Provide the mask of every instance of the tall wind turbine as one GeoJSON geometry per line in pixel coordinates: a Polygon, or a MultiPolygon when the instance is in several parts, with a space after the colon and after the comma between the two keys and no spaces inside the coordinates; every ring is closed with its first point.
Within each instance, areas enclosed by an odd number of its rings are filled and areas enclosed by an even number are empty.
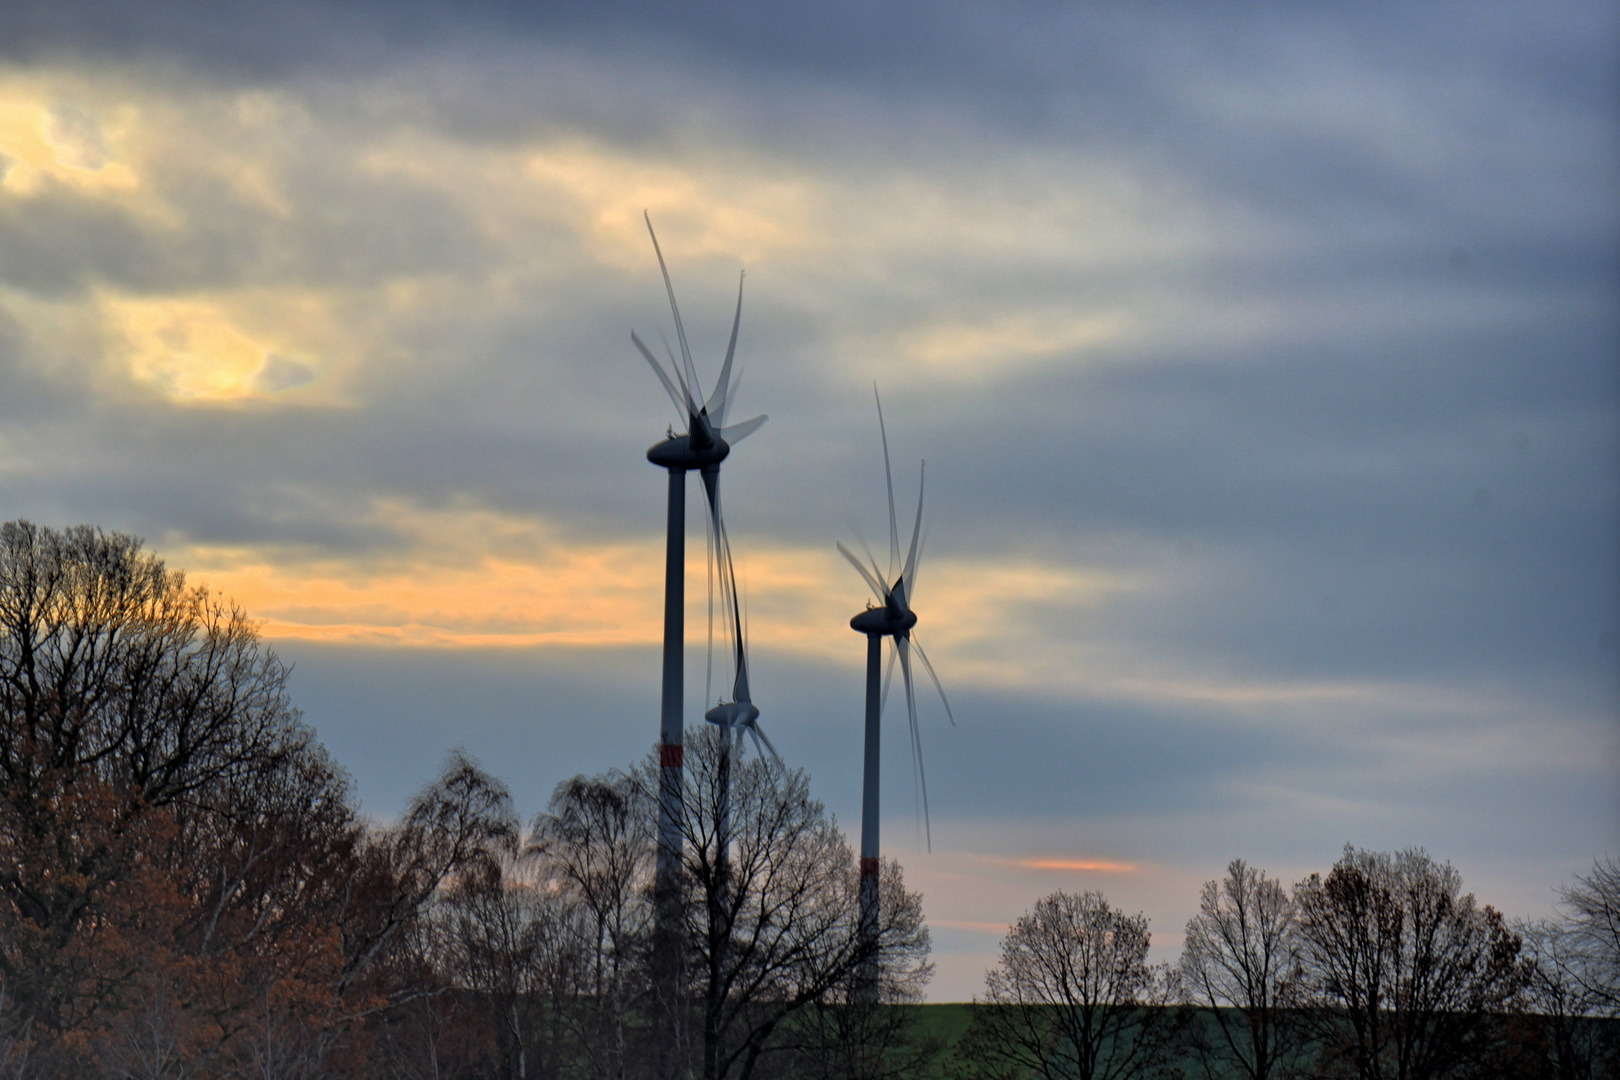
{"type": "Polygon", "coordinates": [[[763,415],[729,427],[724,424],[733,391],[732,372],[741,313],[742,287],[740,279],[737,307],[725,358],[713,393],[704,401],[668,272],[648,215],[644,214],[668,296],[680,351],[679,361],[665,341],[669,372],[634,332],[631,340],[659,378],[686,429],[679,435],[671,428],[666,439],[647,450],[648,461],[668,471],[666,570],[660,730],[660,777],[656,896],[657,919],[663,937],[672,935],[679,913],[671,908],[678,896],[681,854],[680,822],[683,780],[684,605],[685,599],[685,474],[695,468],[703,477],[712,513],[718,513],[718,469],[733,445],[760,427],[767,419],[763,415]]]}
{"type": "Polygon", "coordinates": [[[878,600],[850,620],[851,628],[867,636],[867,663],[859,903],[860,909],[859,936],[866,959],[857,981],[857,996],[869,1003],[877,1000],[877,942],[879,923],[879,819],[880,719],[889,679],[880,679],[882,639],[889,636],[895,642],[888,674],[897,655],[904,680],[914,770],[921,796],[930,850],[931,835],[911,658],[914,651],[939,693],[954,727],[955,721],[941,683],[913,631],[919,619],[912,608],[921,553],[920,545],[923,510],[923,480],[920,472],[917,514],[908,551],[902,563],[889,453],[880,399],[874,386],[883,445],[891,543],[889,573],[884,573],[863,543],[869,567],[840,543],[836,547],[861,575],[878,600]]]}

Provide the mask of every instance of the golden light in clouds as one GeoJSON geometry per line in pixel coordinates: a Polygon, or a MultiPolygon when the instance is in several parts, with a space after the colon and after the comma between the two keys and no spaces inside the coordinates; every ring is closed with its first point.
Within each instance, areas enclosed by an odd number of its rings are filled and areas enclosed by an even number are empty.
{"type": "Polygon", "coordinates": [[[201,300],[107,298],[102,306],[124,341],[129,370],[137,380],[180,400],[207,398],[224,399],[248,396],[254,391],[254,378],[264,367],[272,349],[242,332],[218,304],[201,300]]]}
{"type": "Polygon", "coordinates": [[[1124,314],[1078,315],[1072,312],[1019,312],[995,315],[983,321],[926,327],[899,335],[895,350],[938,372],[955,376],[989,376],[1009,366],[1027,367],[1031,361],[1071,356],[1076,351],[1122,341],[1131,330],[1131,322],[1124,314]]]}
{"type": "MultiPolygon", "coordinates": [[[[163,548],[173,565],[186,568],[193,578],[236,600],[263,623],[268,637],[433,646],[631,645],[657,643],[662,635],[663,536],[655,534],[631,542],[572,536],[547,521],[494,512],[471,504],[431,509],[379,501],[354,510],[353,519],[399,538],[398,555],[314,556],[292,549],[175,544],[163,548]]],[[[866,598],[865,589],[835,552],[817,547],[766,545],[750,539],[739,569],[749,613],[749,638],[754,645],[842,663],[859,661],[859,650],[847,623],[866,598]]],[[[1034,601],[1084,604],[1092,592],[1121,587],[1120,583],[1033,562],[989,569],[942,559],[926,571],[927,597],[941,615],[929,645],[942,657],[977,640],[948,632],[958,622],[995,634],[1016,625],[1020,608],[1034,601]]],[[[689,537],[687,570],[688,626],[700,630],[706,617],[705,556],[700,537],[689,537]]],[[[996,671],[992,660],[971,670],[981,678],[1015,680],[1018,670],[996,671]]]]}
{"type": "Polygon", "coordinates": [[[717,257],[744,263],[756,262],[768,251],[819,246],[809,178],[769,173],[758,160],[700,160],[679,162],[632,156],[580,140],[570,140],[532,152],[526,163],[526,175],[564,195],[578,208],[600,257],[631,273],[645,274],[648,255],[643,211],[650,213],[665,245],[685,259],[717,257]]]}
{"type": "MultiPolygon", "coordinates": [[[[38,87],[8,80],[0,84],[0,174],[0,184],[15,195],[32,195],[47,183],[64,184],[83,191],[125,192],[140,186],[135,171],[112,155],[112,136],[104,126],[70,103],[52,101],[38,87]]],[[[128,123],[134,112],[127,106],[117,110],[120,127],[128,123]]]]}
{"type": "MultiPolygon", "coordinates": [[[[570,542],[545,525],[464,506],[432,512],[381,502],[356,513],[406,538],[407,555],[357,554],[351,558],[307,557],[297,551],[193,545],[168,551],[175,564],[186,567],[192,579],[233,598],[263,623],[267,638],[440,647],[645,644],[660,640],[663,554],[661,537],[633,543],[570,542]]],[[[701,561],[688,572],[703,573],[701,561]]]]}
{"type": "MultiPolygon", "coordinates": [[[[575,537],[545,521],[502,514],[471,505],[432,510],[380,502],[353,516],[399,538],[398,555],[313,556],[273,547],[165,545],[162,552],[178,567],[244,606],[270,638],[420,647],[616,647],[658,644],[662,636],[663,538],[659,534],[628,542],[575,537]]],[[[1137,657],[1133,663],[1087,635],[1050,637],[1027,618],[1034,608],[1083,612],[1116,592],[1143,584],[1034,560],[989,568],[967,560],[940,559],[925,571],[922,639],[949,686],[1016,687],[1035,681],[1049,689],[1129,700],[1214,704],[1254,720],[1333,718],[1345,704],[1378,705],[1414,700],[1442,713],[1466,704],[1409,684],[1362,682],[1246,683],[1227,674],[1188,671],[1168,660],[1137,657]]],[[[752,646],[831,664],[858,664],[861,650],[847,624],[867,596],[837,553],[814,547],[773,545],[743,537],[748,553],[740,563],[752,646]]],[[[688,536],[687,586],[688,641],[701,641],[706,614],[704,553],[700,537],[688,536]]],[[[1106,859],[1053,856],[1004,862],[1031,870],[1127,873],[1136,866],[1106,859]]]]}

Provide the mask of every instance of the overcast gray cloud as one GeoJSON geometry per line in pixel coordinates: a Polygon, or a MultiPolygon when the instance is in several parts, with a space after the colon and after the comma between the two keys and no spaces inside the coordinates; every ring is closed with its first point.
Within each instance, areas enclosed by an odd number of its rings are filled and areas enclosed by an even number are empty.
{"type": "MultiPolygon", "coordinates": [[[[641,456],[674,417],[627,335],[653,336],[669,319],[639,215],[652,211],[704,370],[722,351],[739,268],[746,268],[743,402],[773,419],[726,463],[727,507],[749,589],[764,723],[847,824],[855,824],[860,642],[844,625],[863,595],[831,549],[850,516],[877,535],[884,492],[869,384],[882,383],[903,502],[927,457],[931,529],[921,626],[963,723],[925,711],[937,854],[916,851],[903,741],[891,738],[887,829],[940,930],[942,999],[972,994],[995,933],[1045,889],[1081,882],[1148,910],[1172,947],[1202,880],[1238,854],[1286,876],[1327,865],[1342,845],[1427,845],[1495,903],[1532,915],[1593,855],[1620,848],[1620,498],[1616,14],[1610,5],[1276,7],[617,5],[22,4],[0,15],[0,482],[10,517],[126,528],[247,603],[297,667],[297,695],[375,815],[390,816],[457,742],[503,773],[530,814],[564,775],[629,764],[654,738],[663,481],[641,456]],[[1045,853],[1134,867],[1060,872],[995,863],[1045,853]]],[[[704,669],[693,647],[688,699],[696,707],[704,669]]]]}

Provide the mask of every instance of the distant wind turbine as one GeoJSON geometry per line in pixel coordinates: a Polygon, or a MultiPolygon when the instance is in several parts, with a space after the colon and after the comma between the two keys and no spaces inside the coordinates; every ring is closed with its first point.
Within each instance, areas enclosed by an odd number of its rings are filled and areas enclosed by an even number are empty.
{"type": "Polygon", "coordinates": [[[760,427],[767,418],[762,415],[729,427],[724,424],[734,390],[732,373],[741,313],[742,283],[740,278],[737,308],[725,357],[713,392],[706,401],[699,397],[700,388],[669,274],[648,215],[644,214],[670,303],[680,354],[678,361],[665,340],[669,372],[633,331],[631,340],[659,378],[686,429],[677,435],[672,426],[666,439],[647,450],[647,459],[669,473],[667,524],[665,601],[660,728],[660,780],[656,896],[661,941],[675,949],[674,931],[679,912],[671,908],[679,894],[682,845],[680,827],[683,780],[683,710],[685,526],[685,473],[697,469],[703,478],[712,518],[719,513],[719,467],[733,445],[760,427]]]}
{"type": "Polygon", "coordinates": [[[783,760],[758,725],[760,711],[753,703],[750,695],[745,627],[742,621],[731,551],[723,520],[719,514],[714,513],[718,536],[716,548],[722,588],[722,602],[732,630],[734,681],[731,701],[719,703],[705,713],[705,719],[720,726],[733,738],[737,748],[741,749],[745,733],[752,738],[760,755],[780,764],[783,760]]]}
{"type": "Polygon", "coordinates": [[[732,701],[720,703],[706,711],[704,719],[719,726],[723,734],[717,781],[716,860],[720,885],[718,900],[723,908],[729,887],[729,848],[731,836],[731,795],[733,762],[744,746],[744,734],[751,737],[760,756],[780,767],[784,762],[757,722],[761,712],[751,699],[748,675],[746,631],[741,615],[735,572],[729,541],[723,518],[716,509],[712,516],[715,532],[714,550],[721,584],[722,605],[731,629],[734,669],[732,701]]]}
{"type": "Polygon", "coordinates": [[[912,608],[921,553],[920,538],[923,514],[923,481],[920,475],[917,514],[908,551],[902,564],[889,453],[880,399],[874,386],[883,445],[891,543],[889,572],[885,575],[867,549],[867,566],[840,542],[836,547],[855,568],[880,602],[850,619],[851,628],[868,636],[859,901],[859,933],[863,954],[868,958],[858,976],[857,995],[874,1002],[877,991],[877,940],[879,924],[879,818],[880,720],[889,678],[880,679],[882,639],[889,636],[895,642],[888,674],[892,676],[894,657],[898,657],[904,679],[914,773],[922,798],[925,827],[931,851],[931,830],[910,653],[915,652],[936,688],[954,727],[954,715],[935,671],[915,636],[917,615],[912,608]]]}

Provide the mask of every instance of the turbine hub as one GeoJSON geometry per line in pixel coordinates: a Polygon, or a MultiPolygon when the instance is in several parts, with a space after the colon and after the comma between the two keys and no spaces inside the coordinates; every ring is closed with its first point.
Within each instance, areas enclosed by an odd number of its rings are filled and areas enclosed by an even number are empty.
{"type": "Polygon", "coordinates": [[[695,449],[690,435],[685,434],[669,438],[649,448],[646,455],[650,462],[661,467],[686,471],[700,470],[706,466],[717,465],[727,457],[730,447],[724,439],[715,436],[708,446],[695,449]]]}
{"type": "Polygon", "coordinates": [[[851,628],[858,632],[869,635],[888,636],[902,636],[909,632],[917,623],[917,614],[908,610],[900,610],[887,606],[870,608],[854,616],[850,621],[851,628]]]}
{"type": "Polygon", "coordinates": [[[709,722],[729,728],[736,728],[748,726],[760,716],[759,709],[750,702],[732,702],[719,704],[705,712],[705,719],[709,722]]]}

